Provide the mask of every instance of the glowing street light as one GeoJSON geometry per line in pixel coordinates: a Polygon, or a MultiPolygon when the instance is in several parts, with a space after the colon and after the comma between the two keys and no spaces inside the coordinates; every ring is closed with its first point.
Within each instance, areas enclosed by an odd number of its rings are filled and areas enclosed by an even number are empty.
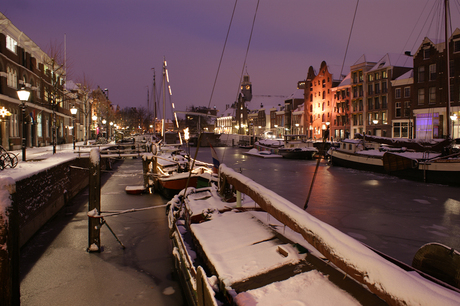
{"type": "Polygon", "coordinates": [[[26,90],[26,89],[23,85],[20,90],[17,91],[18,97],[19,99],[22,103],[22,121],[23,125],[22,134],[22,160],[26,162],[26,136],[25,131],[26,133],[26,125],[25,118],[26,118],[25,114],[26,104],[25,104],[29,99],[30,95],[30,91],[26,90]]]}

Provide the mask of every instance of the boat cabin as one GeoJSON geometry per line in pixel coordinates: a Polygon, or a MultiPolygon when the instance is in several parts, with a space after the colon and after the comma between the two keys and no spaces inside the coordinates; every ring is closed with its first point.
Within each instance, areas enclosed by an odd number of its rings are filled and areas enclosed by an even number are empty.
{"type": "Polygon", "coordinates": [[[338,148],[342,151],[345,151],[351,153],[355,153],[359,151],[368,150],[379,150],[381,146],[379,143],[373,142],[364,142],[364,145],[362,140],[352,139],[344,139],[344,140],[340,142],[340,148],[338,148]]]}

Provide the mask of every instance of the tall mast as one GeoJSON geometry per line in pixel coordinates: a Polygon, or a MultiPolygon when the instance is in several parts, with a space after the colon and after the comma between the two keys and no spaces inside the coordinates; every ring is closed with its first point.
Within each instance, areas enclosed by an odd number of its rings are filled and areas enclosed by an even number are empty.
{"type": "Polygon", "coordinates": [[[153,98],[154,116],[154,133],[156,133],[156,129],[157,111],[157,107],[156,94],[157,96],[156,89],[155,73],[155,69],[153,68],[152,67],[153,73],[153,88],[152,92],[153,98]]]}
{"type": "Polygon", "coordinates": [[[450,113],[451,115],[450,108],[450,94],[451,96],[450,87],[450,54],[448,36],[448,32],[449,4],[448,0],[445,0],[445,34],[446,56],[446,62],[447,70],[446,68],[447,74],[446,78],[447,80],[447,106],[446,110],[447,120],[447,138],[451,138],[451,132],[450,130],[451,122],[450,113]]]}
{"type": "Polygon", "coordinates": [[[166,74],[167,64],[165,59],[164,57],[163,68],[163,83],[164,87],[163,92],[163,122],[162,127],[163,143],[165,143],[165,127],[166,121],[165,114],[166,96],[166,88],[167,90],[166,81],[166,74]]]}

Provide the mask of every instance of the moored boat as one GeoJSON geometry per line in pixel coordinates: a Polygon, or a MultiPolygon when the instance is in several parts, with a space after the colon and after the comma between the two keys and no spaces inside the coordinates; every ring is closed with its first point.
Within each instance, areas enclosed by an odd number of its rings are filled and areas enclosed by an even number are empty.
{"type": "Polygon", "coordinates": [[[211,181],[215,179],[212,172],[212,165],[199,161],[194,162],[185,152],[176,146],[164,146],[156,149],[155,153],[145,168],[144,173],[148,178],[148,185],[152,186],[166,198],[170,199],[181,190],[187,187],[202,187],[209,186],[211,181]]]}
{"type": "Polygon", "coordinates": [[[447,285],[443,286],[421,277],[424,273],[411,269],[403,269],[384,258],[354,239],[315,218],[278,195],[222,164],[220,170],[219,189],[214,186],[200,189],[190,188],[169,202],[168,214],[175,264],[192,305],[264,305],[292,303],[310,305],[386,305],[457,305],[460,301],[459,291],[447,285]]]}
{"type": "Polygon", "coordinates": [[[272,153],[270,154],[280,155],[284,158],[293,159],[312,159],[314,155],[318,152],[318,150],[313,143],[306,140],[307,135],[285,135],[284,140],[280,139],[262,139],[256,142],[254,146],[259,152],[263,152],[267,151],[272,153]]]}
{"type": "MultiPolygon", "coordinates": [[[[358,139],[346,139],[340,142],[340,146],[331,148],[328,153],[332,165],[347,167],[356,169],[388,174],[403,178],[431,183],[438,183],[456,186],[460,185],[460,152],[446,153],[449,149],[441,149],[439,153],[429,149],[424,152],[416,151],[403,146],[401,147],[394,147],[371,141],[366,135],[366,140],[358,139]]],[[[417,147],[414,143],[413,147],[417,147]]],[[[419,143],[418,147],[422,147],[419,143]]]]}

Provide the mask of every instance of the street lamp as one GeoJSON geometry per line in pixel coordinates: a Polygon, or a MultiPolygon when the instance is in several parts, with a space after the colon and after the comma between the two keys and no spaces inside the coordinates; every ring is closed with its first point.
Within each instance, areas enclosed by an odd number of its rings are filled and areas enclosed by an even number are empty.
{"type": "Polygon", "coordinates": [[[23,85],[20,90],[17,91],[17,92],[19,99],[22,103],[22,121],[23,125],[22,134],[22,161],[26,161],[26,136],[25,131],[26,133],[25,112],[26,104],[25,104],[28,100],[30,96],[30,91],[26,90],[26,89],[23,85]]]}
{"type": "Polygon", "coordinates": [[[75,141],[76,143],[75,136],[76,136],[75,133],[76,133],[75,126],[75,115],[77,114],[78,110],[75,106],[74,104],[70,110],[70,111],[73,116],[73,148],[75,151],[75,141]]]}

